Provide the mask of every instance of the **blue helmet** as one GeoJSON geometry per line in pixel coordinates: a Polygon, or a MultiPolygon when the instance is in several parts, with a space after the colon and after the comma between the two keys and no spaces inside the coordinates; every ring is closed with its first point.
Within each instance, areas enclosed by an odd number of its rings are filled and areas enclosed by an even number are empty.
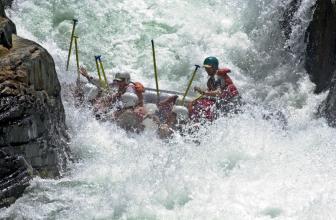
{"type": "Polygon", "coordinates": [[[215,57],[211,56],[209,57],[208,57],[204,60],[203,65],[205,67],[214,67],[212,68],[218,69],[219,63],[218,59],[215,57]]]}

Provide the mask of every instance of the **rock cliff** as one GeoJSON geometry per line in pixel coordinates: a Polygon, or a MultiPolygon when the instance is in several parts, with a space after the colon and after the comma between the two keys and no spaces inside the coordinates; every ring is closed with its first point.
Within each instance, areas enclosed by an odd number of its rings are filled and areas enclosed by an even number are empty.
{"type": "Polygon", "coordinates": [[[17,197],[21,196],[27,186],[29,186],[29,182],[33,176],[33,170],[31,167],[22,156],[13,156],[6,153],[0,150],[0,208],[4,207],[9,205],[15,201],[17,197]]]}
{"type": "Polygon", "coordinates": [[[59,177],[65,169],[70,154],[69,149],[67,144],[68,140],[65,123],[65,115],[60,94],[61,87],[57,77],[54,62],[50,54],[42,47],[36,43],[22,38],[16,35],[16,30],[15,25],[11,20],[6,17],[4,8],[6,5],[4,1],[0,1],[0,112],[0,147],[1,155],[7,155],[6,158],[12,158],[12,167],[10,162],[0,159],[0,166],[13,169],[13,172],[7,172],[9,174],[15,172],[27,177],[24,182],[15,182],[15,176],[7,177],[5,172],[0,172],[2,180],[6,178],[10,181],[0,181],[0,207],[7,204],[12,201],[21,194],[27,185],[28,176],[24,174],[25,170],[16,165],[15,161],[27,161],[27,166],[31,166],[34,173],[43,177],[59,177]],[[12,184],[14,190],[8,190],[12,184]]]}
{"type": "MultiPolygon", "coordinates": [[[[54,62],[50,54],[43,48],[39,45],[31,41],[16,36],[15,25],[7,17],[2,17],[0,21],[3,21],[0,31],[5,38],[1,40],[0,57],[0,149],[18,155],[22,155],[27,161],[41,176],[52,177],[58,176],[64,168],[68,157],[67,136],[65,132],[65,116],[60,94],[61,87],[57,77],[54,62]]],[[[0,12],[4,16],[3,4],[0,12]]]]}
{"type": "Polygon", "coordinates": [[[306,33],[307,48],[306,53],[306,60],[305,64],[312,81],[316,84],[316,92],[318,93],[326,90],[330,88],[331,84],[331,80],[336,72],[336,15],[335,4],[330,0],[317,0],[315,8],[313,20],[310,24],[306,33]]]}
{"type": "Polygon", "coordinates": [[[316,85],[316,91],[318,93],[323,91],[330,90],[327,98],[323,103],[320,108],[319,114],[327,118],[328,122],[331,126],[336,126],[336,2],[333,0],[317,0],[316,2],[313,20],[312,20],[306,33],[306,39],[307,45],[305,65],[311,79],[316,85]]]}
{"type": "Polygon", "coordinates": [[[60,86],[55,69],[54,63],[52,58],[47,51],[37,44],[31,41],[13,35],[13,47],[9,50],[3,48],[0,59],[0,149],[16,155],[22,155],[33,168],[39,172],[41,176],[52,177],[58,176],[64,168],[67,160],[67,149],[65,128],[65,117],[60,95],[60,86]]]}

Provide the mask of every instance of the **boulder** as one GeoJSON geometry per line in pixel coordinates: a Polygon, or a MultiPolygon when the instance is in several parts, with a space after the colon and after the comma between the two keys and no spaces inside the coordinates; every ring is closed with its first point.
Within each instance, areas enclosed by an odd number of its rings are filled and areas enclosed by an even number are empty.
{"type": "Polygon", "coordinates": [[[326,90],[330,90],[327,97],[320,106],[318,111],[318,115],[326,118],[330,126],[336,127],[336,0],[317,0],[313,19],[306,33],[307,48],[306,53],[306,68],[312,81],[316,84],[316,88],[315,92],[319,93],[326,90]]]}
{"type": "Polygon", "coordinates": [[[4,1],[0,0],[0,17],[6,17],[5,11],[5,7],[3,2],[4,1]]]}
{"type": "Polygon", "coordinates": [[[68,137],[66,132],[65,119],[65,115],[60,94],[61,88],[58,80],[54,62],[50,54],[43,48],[34,42],[19,37],[15,35],[16,32],[15,25],[5,16],[4,7],[10,5],[12,1],[5,1],[1,0],[0,3],[0,32],[1,36],[0,55],[0,150],[15,156],[22,156],[33,168],[41,177],[56,177],[61,175],[65,168],[69,158],[68,137]]]}
{"type": "Polygon", "coordinates": [[[60,95],[61,88],[56,74],[54,62],[50,54],[43,48],[39,45],[31,41],[13,35],[13,47],[0,55],[0,149],[15,155],[20,155],[24,157],[28,163],[44,177],[55,177],[60,175],[66,166],[69,156],[69,150],[67,144],[68,138],[66,132],[65,119],[65,115],[60,95]]]}
{"type": "Polygon", "coordinates": [[[0,3],[0,47],[1,45],[4,47],[8,49],[10,49],[12,46],[12,34],[16,34],[16,29],[15,25],[11,20],[6,17],[5,10],[6,5],[7,7],[10,6],[12,1],[5,1],[1,0],[0,3]]]}
{"type": "Polygon", "coordinates": [[[331,80],[336,71],[336,9],[335,2],[330,0],[317,0],[314,14],[313,19],[310,24],[306,33],[306,39],[307,45],[305,63],[306,69],[309,74],[312,81],[316,84],[316,88],[315,92],[318,93],[329,89],[331,85],[331,80]]]}
{"type": "Polygon", "coordinates": [[[29,186],[29,182],[33,176],[33,169],[26,161],[23,156],[14,156],[6,153],[0,150],[0,208],[8,206],[13,203],[16,199],[22,195],[25,189],[29,186]]]}
{"type": "Polygon", "coordinates": [[[318,112],[319,116],[324,117],[326,118],[329,125],[333,127],[336,127],[336,73],[333,78],[333,80],[331,80],[331,84],[328,96],[327,97],[322,103],[319,107],[318,112]]]}
{"type": "Polygon", "coordinates": [[[62,175],[70,158],[70,151],[67,143],[69,139],[66,132],[65,119],[65,115],[60,94],[61,88],[58,80],[54,62],[50,54],[42,47],[36,43],[16,36],[16,31],[15,24],[5,16],[5,7],[11,6],[12,0],[0,0],[0,208],[11,204],[23,193],[34,173],[42,177],[58,177],[62,175]]]}

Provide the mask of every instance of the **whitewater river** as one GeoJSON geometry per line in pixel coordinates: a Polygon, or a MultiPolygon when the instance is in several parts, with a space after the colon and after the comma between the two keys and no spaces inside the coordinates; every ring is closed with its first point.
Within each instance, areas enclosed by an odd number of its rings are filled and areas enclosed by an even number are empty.
{"type": "MultiPolygon", "coordinates": [[[[184,91],[195,64],[200,64],[207,55],[218,56],[221,65],[232,68],[231,76],[245,100],[251,104],[244,114],[218,120],[212,125],[201,131],[199,145],[184,137],[177,136],[168,142],[158,139],[154,131],[149,130],[140,135],[128,134],[117,128],[114,124],[97,122],[88,110],[74,108],[72,101],[66,98],[69,94],[63,91],[63,97],[73,154],[78,162],[71,164],[68,172],[59,180],[34,179],[24,195],[8,208],[0,210],[0,219],[153,219],[336,219],[336,139],[335,130],[328,127],[325,121],[314,116],[318,106],[327,94],[313,95],[314,86],[309,80],[301,62],[304,49],[304,33],[312,17],[311,7],[316,0],[302,0],[292,24],[292,33],[287,40],[278,23],[289,1],[281,0],[91,0],[17,0],[7,13],[16,24],[20,36],[36,41],[48,49],[55,61],[60,83],[73,82],[76,78],[74,56],[71,61],[71,71],[65,72],[65,66],[73,18],[78,18],[77,34],[79,38],[80,62],[91,71],[95,70],[94,55],[101,54],[110,81],[115,71],[131,71],[134,80],[143,82],[147,87],[155,87],[150,40],[155,39],[160,85],[162,89],[184,91]],[[262,111],[282,110],[288,119],[287,129],[282,129],[280,122],[262,120],[262,111]]],[[[200,70],[193,85],[206,85],[206,72],[200,70]]]]}

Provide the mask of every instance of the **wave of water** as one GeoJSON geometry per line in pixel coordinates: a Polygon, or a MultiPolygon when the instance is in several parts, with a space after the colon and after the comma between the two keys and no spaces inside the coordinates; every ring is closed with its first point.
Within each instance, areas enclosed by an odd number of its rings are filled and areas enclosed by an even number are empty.
{"type": "MultiPolygon", "coordinates": [[[[291,37],[287,40],[278,22],[290,1],[254,0],[205,0],[164,0],[112,1],[18,0],[14,3],[14,9],[8,12],[16,24],[20,35],[41,43],[53,55],[61,82],[74,81],[76,77],[74,61],[70,72],[64,72],[73,16],[79,19],[77,33],[80,38],[80,61],[94,72],[94,55],[101,54],[106,68],[111,72],[118,70],[130,70],[135,80],[143,81],[146,86],[154,87],[150,40],[155,39],[161,88],[183,91],[195,63],[201,63],[205,56],[212,55],[219,57],[221,64],[228,66],[233,70],[232,77],[242,95],[248,102],[253,103],[244,114],[218,120],[204,131],[199,145],[178,136],[167,142],[158,139],[154,131],[149,130],[140,135],[129,134],[117,128],[114,124],[97,122],[87,109],[75,109],[71,101],[65,101],[67,121],[72,139],[71,148],[78,162],[73,164],[64,178],[57,180],[46,180],[35,178],[23,197],[9,208],[0,210],[0,218],[29,219],[272,219],[332,219],[336,214],[334,208],[336,201],[335,130],[328,127],[324,120],[314,118],[314,112],[325,94],[316,96],[301,63],[301,52],[304,48],[303,35],[311,18],[314,0],[302,0],[295,18],[291,37]],[[277,121],[264,121],[261,112],[267,111],[268,107],[283,110],[288,118],[288,130],[283,130],[277,121]]],[[[205,85],[206,76],[204,71],[197,76],[195,85],[205,85]]]]}

